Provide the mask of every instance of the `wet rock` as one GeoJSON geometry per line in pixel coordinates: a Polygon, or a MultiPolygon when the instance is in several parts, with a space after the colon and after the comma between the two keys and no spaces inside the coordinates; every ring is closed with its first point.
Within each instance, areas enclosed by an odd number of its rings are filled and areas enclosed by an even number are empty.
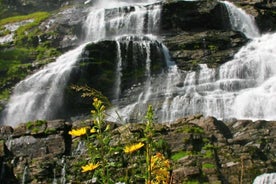
{"type": "Polygon", "coordinates": [[[181,31],[196,31],[210,29],[219,29],[226,30],[230,28],[229,23],[227,12],[224,6],[217,1],[208,1],[202,0],[204,1],[173,1],[169,3],[163,5],[162,14],[161,16],[162,22],[161,26],[162,32],[168,32],[168,31],[177,33],[181,31]]]}
{"type": "Polygon", "coordinates": [[[208,67],[215,68],[224,63],[232,59],[234,55],[239,49],[242,46],[248,41],[241,33],[230,31],[219,31],[211,30],[213,31],[195,32],[191,33],[189,32],[185,32],[173,37],[169,37],[164,41],[166,45],[170,51],[172,58],[181,69],[186,70],[195,70],[199,68],[199,64],[207,64],[208,67]]]}
{"type": "Polygon", "coordinates": [[[195,178],[200,175],[200,171],[198,167],[183,167],[181,168],[180,168],[173,170],[172,176],[173,180],[172,183],[182,183],[188,180],[184,178],[195,178]]]}
{"type": "Polygon", "coordinates": [[[13,131],[14,131],[12,127],[8,126],[0,126],[0,139],[2,139],[6,140],[10,138],[13,133],[13,131]]]}

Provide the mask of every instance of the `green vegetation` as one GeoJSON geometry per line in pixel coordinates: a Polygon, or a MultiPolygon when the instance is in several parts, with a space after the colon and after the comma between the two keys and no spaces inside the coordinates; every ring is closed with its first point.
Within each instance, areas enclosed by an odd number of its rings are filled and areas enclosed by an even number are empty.
{"type": "MultiPolygon", "coordinates": [[[[155,134],[153,126],[153,122],[154,116],[152,107],[149,106],[145,119],[145,124],[143,124],[143,128],[139,138],[134,140],[130,138],[126,143],[116,142],[116,144],[112,143],[112,132],[111,125],[105,121],[105,107],[102,101],[94,97],[93,104],[94,109],[91,112],[93,119],[93,124],[89,126],[85,126],[80,128],[73,129],[68,133],[74,138],[78,137],[80,141],[85,143],[87,152],[87,155],[84,162],[76,162],[84,165],[76,165],[72,166],[77,172],[81,172],[76,169],[78,166],[82,173],[85,173],[84,178],[97,178],[97,183],[101,183],[106,184],[119,182],[134,183],[144,183],[148,184],[163,183],[168,183],[170,178],[170,163],[161,152],[156,151],[154,138],[155,134]]],[[[82,95],[87,96],[88,94],[82,95]]]]}
{"type": "MultiPolygon", "coordinates": [[[[0,72],[1,76],[0,83],[0,100],[4,100],[8,99],[9,93],[10,88],[18,82],[23,79],[35,69],[54,60],[53,57],[58,56],[60,53],[47,41],[39,42],[39,35],[45,34],[38,27],[42,21],[48,18],[50,14],[46,12],[37,12],[27,15],[16,16],[10,17],[0,20],[0,35],[2,36],[10,33],[10,31],[5,29],[4,25],[11,23],[20,22],[26,20],[32,20],[32,21],[23,25],[16,30],[14,38],[14,43],[10,43],[2,45],[0,45],[0,72]],[[34,66],[33,62],[37,63],[34,66]]],[[[1,6],[1,0],[0,2],[0,8],[1,6]]],[[[46,33],[49,34],[54,34],[52,33],[46,33]]]]}
{"type": "Polygon", "coordinates": [[[195,180],[196,181],[192,180],[190,181],[185,182],[182,184],[200,184],[200,182],[195,180]]]}
{"type": "Polygon", "coordinates": [[[208,45],[208,49],[212,52],[216,52],[218,50],[218,46],[214,45],[208,45]]]}
{"type": "Polygon", "coordinates": [[[186,125],[185,127],[184,125],[183,132],[188,133],[201,134],[205,133],[204,132],[203,128],[196,126],[186,125]]]}
{"type": "Polygon", "coordinates": [[[39,133],[39,131],[45,131],[43,130],[47,127],[46,126],[43,128],[44,125],[46,125],[47,122],[43,120],[37,120],[33,122],[27,122],[26,125],[27,130],[31,131],[31,133],[39,133]]]}
{"type": "Polygon", "coordinates": [[[44,12],[35,12],[37,13],[28,14],[30,15],[25,15],[10,17],[0,20],[0,26],[2,26],[9,23],[19,22],[21,21],[30,19],[34,19],[34,20],[29,26],[29,24],[25,26],[21,26],[25,28],[21,28],[21,29],[25,29],[30,28],[34,26],[39,24],[39,23],[47,18],[48,18],[49,14],[50,13],[44,12]]]}
{"type": "Polygon", "coordinates": [[[171,158],[173,161],[176,161],[186,156],[191,155],[192,155],[192,152],[188,151],[181,151],[179,152],[178,152],[172,155],[171,158]]]}
{"type": "Polygon", "coordinates": [[[203,165],[202,163],[202,168],[205,169],[210,169],[215,168],[217,167],[213,164],[209,163],[204,163],[203,165]]]}
{"type": "Polygon", "coordinates": [[[0,96],[0,100],[3,99],[5,100],[6,99],[9,97],[9,90],[7,89],[3,89],[5,90],[1,91],[0,96]]]}
{"type": "Polygon", "coordinates": [[[48,135],[56,133],[57,130],[54,128],[48,128],[43,132],[46,134],[50,134],[48,135]]]}

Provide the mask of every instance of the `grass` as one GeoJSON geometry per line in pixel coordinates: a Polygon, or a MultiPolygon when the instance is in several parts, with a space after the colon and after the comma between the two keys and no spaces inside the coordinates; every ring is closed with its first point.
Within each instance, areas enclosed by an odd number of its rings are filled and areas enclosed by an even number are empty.
{"type": "Polygon", "coordinates": [[[16,16],[10,17],[0,20],[0,30],[1,34],[5,35],[7,31],[3,26],[10,23],[21,22],[21,21],[33,19],[33,21],[22,26],[18,28],[15,32],[14,43],[10,43],[2,45],[0,45],[0,75],[2,76],[0,79],[0,93],[3,99],[8,98],[7,95],[6,89],[10,89],[14,84],[23,79],[36,67],[46,64],[51,61],[53,61],[48,58],[52,58],[60,54],[55,48],[51,47],[51,44],[44,42],[40,43],[38,40],[38,35],[43,34],[38,27],[42,21],[48,18],[50,14],[46,12],[38,12],[27,15],[16,16]],[[33,66],[32,63],[37,61],[37,65],[33,66]]]}
{"type": "Polygon", "coordinates": [[[28,28],[32,27],[38,23],[39,23],[47,18],[48,18],[49,14],[50,13],[44,12],[37,12],[27,15],[16,16],[10,17],[0,20],[0,26],[2,26],[6,24],[18,22],[30,19],[34,19],[34,22],[22,27],[28,28]]]}
{"type": "Polygon", "coordinates": [[[217,167],[213,164],[209,163],[204,163],[202,166],[202,168],[208,169],[212,169],[217,167]]]}
{"type": "Polygon", "coordinates": [[[182,158],[189,155],[192,155],[192,152],[188,151],[180,151],[176,153],[171,156],[171,158],[173,161],[177,161],[182,158]]]}
{"type": "Polygon", "coordinates": [[[204,132],[203,128],[197,126],[193,126],[188,125],[184,126],[183,131],[184,132],[188,133],[203,134],[204,132]]]}
{"type": "Polygon", "coordinates": [[[8,99],[10,93],[8,89],[6,89],[0,92],[0,100],[4,100],[8,99]]]}

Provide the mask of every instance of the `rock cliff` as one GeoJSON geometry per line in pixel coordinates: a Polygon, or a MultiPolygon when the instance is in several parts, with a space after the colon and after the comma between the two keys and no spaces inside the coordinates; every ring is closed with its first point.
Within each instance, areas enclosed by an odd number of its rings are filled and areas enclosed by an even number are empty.
{"type": "MultiPolygon", "coordinates": [[[[168,145],[163,149],[172,162],[172,183],[183,183],[191,181],[202,183],[251,183],[256,176],[263,173],[275,171],[275,149],[276,121],[229,120],[224,122],[211,117],[204,117],[200,115],[195,115],[182,118],[169,125],[165,124],[156,124],[155,129],[158,134],[155,139],[163,139],[168,145]]],[[[0,126],[0,183],[22,183],[23,177],[25,182],[32,183],[53,183],[55,180],[80,183],[90,181],[80,171],[80,157],[84,156],[77,144],[77,140],[68,135],[68,131],[75,127],[82,126],[81,122],[68,122],[64,120],[56,120],[52,121],[39,121],[29,122],[16,127],[0,126]]],[[[223,5],[217,1],[173,1],[164,3],[161,15],[162,19],[160,34],[163,43],[169,48],[172,58],[182,70],[197,70],[199,64],[206,64],[210,67],[216,67],[232,58],[239,48],[247,43],[248,39],[241,33],[230,30],[228,16],[223,5]]],[[[0,106],[4,106],[10,89],[23,78],[37,70],[45,64],[55,60],[57,56],[66,51],[77,46],[84,39],[82,25],[89,7],[85,2],[92,3],[88,1],[9,1],[5,0],[9,13],[1,15],[5,17],[15,10],[15,14],[26,14],[35,11],[56,11],[37,25],[28,30],[28,34],[23,35],[23,46],[28,45],[32,50],[22,50],[17,37],[1,45],[1,57],[8,52],[12,55],[23,52],[28,54],[28,57],[19,57],[16,63],[19,68],[12,66],[0,68],[0,73],[3,77],[0,82],[0,89],[1,93],[0,106]]],[[[114,70],[116,66],[115,59],[117,55],[117,42],[105,40],[97,43],[92,43],[88,45],[83,53],[78,66],[73,70],[70,84],[87,84],[103,91],[106,96],[113,98],[113,93],[111,89],[114,83],[114,70]],[[93,73],[93,79],[89,74],[93,73]]],[[[256,2],[234,1],[255,16],[259,27],[263,33],[276,30],[275,23],[275,5],[256,2]]],[[[114,140],[127,140],[131,137],[139,139],[143,128],[144,124],[131,124],[121,125],[113,124],[112,130],[114,140]]],[[[68,111],[68,118],[74,115],[88,111],[91,102],[84,101],[67,89],[66,100],[66,107],[68,111]]],[[[134,68],[133,64],[126,56],[125,61],[125,74],[123,80],[123,90],[144,80],[144,76],[139,74],[146,72],[139,67],[134,73],[128,72],[128,68],[134,68]]],[[[160,73],[165,65],[163,56],[158,50],[160,43],[153,43],[149,46],[156,61],[152,66],[153,74],[160,73]]],[[[146,57],[140,52],[136,65],[142,65],[139,59],[146,57]]],[[[132,53],[127,53],[128,58],[133,57],[132,53]]],[[[3,33],[1,28],[1,35],[10,34],[10,32],[3,33]]],[[[91,125],[90,119],[85,125],[91,125]]]]}
{"type": "MultiPolygon", "coordinates": [[[[201,115],[195,115],[182,118],[170,124],[154,124],[155,135],[154,139],[165,141],[162,148],[163,153],[170,159],[172,170],[172,183],[185,183],[193,181],[199,183],[252,183],[255,177],[263,173],[273,172],[275,168],[275,148],[276,122],[272,121],[267,121],[231,120],[223,122],[212,117],[204,117],[201,115]]],[[[1,181],[5,183],[21,183],[23,176],[27,178],[26,183],[52,183],[54,180],[59,181],[65,180],[70,183],[84,183],[91,179],[87,174],[82,174],[81,169],[79,164],[83,162],[87,156],[84,147],[80,145],[77,138],[72,138],[68,133],[71,128],[91,126],[91,121],[79,122],[68,123],[62,120],[56,120],[54,121],[41,121],[29,122],[14,128],[6,126],[0,126],[1,136],[0,146],[1,174],[1,181]],[[23,170],[27,168],[28,172],[23,170]]],[[[130,139],[137,140],[141,137],[145,124],[140,123],[136,124],[129,124],[123,125],[113,124],[112,129],[112,146],[120,144],[128,143],[130,139]]],[[[119,178],[122,177],[119,171],[125,167],[123,163],[119,169],[113,173],[119,178]]],[[[121,153],[116,155],[120,157],[121,153]]]]}

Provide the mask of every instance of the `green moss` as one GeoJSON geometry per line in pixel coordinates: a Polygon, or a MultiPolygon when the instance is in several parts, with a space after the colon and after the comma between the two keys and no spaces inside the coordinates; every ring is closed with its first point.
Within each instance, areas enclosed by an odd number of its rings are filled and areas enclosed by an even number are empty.
{"type": "Polygon", "coordinates": [[[31,25],[21,26],[24,27],[29,28],[33,27],[32,25],[37,25],[37,23],[39,23],[47,18],[48,18],[49,14],[50,13],[44,12],[38,12],[34,13],[27,15],[16,16],[10,17],[0,20],[0,26],[2,26],[9,23],[13,23],[22,21],[30,19],[34,19],[34,22],[29,24],[31,24],[31,25]]]}
{"type": "Polygon", "coordinates": [[[200,184],[200,182],[195,180],[190,180],[192,181],[183,182],[183,184],[200,184]]]}
{"type": "Polygon", "coordinates": [[[181,151],[179,152],[178,152],[172,155],[171,158],[173,161],[176,161],[186,156],[191,155],[192,155],[192,152],[188,151],[181,151]]]}
{"type": "Polygon", "coordinates": [[[8,99],[9,95],[10,95],[10,91],[8,89],[4,89],[4,90],[0,92],[0,100],[4,100],[8,99]]]}
{"type": "Polygon", "coordinates": [[[44,133],[50,135],[48,134],[52,134],[56,133],[57,130],[54,128],[47,128],[44,133]]]}
{"type": "Polygon", "coordinates": [[[18,28],[15,33],[15,39],[14,44],[9,44],[1,45],[0,54],[0,73],[2,77],[0,79],[0,94],[7,94],[5,90],[9,90],[18,82],[23,79],[28,75],[35,69],[39,67],[54,60],[49,58],[54,58],[60,54],[56,48],[52,47],[50,41],[39,42],[38,37],[43,34],[37,27],[42,21],[49,17],[49,13],[45,12],[37,12],[32,14],[21,16],[16,16],[7,18],[0,20],[0,29],[0,34],[6,34],[5,29],[1,29],[1,25],[2,26],[9,23],[18,22],[25,20],[33,19],[33,22],[24,25],[18,28]],[[33,65],[33,61],[37,61],[35,66],[33,65]]]}
{"type": "Polygon", "coordinates": [[[218,50],[218,46],[214,45],[208,45],[208,49],[212,52],[216,52],[218,50]]]}
{"type": "Polygon", "coordinates": [[[10,23],[20,22],[26,20],[33,20],[33,21],[22,26],[18,28],[15,32],[15,43],[16,47],[32,47],[37,45],[35,44],[38,44],[38,36],[39,31],[36,27],[36,29],[32,29],[37,26],[44,20],[48,18],[50,14],[46,12],[38,12],[27,15],[10,17],[0,20],[0,28],[1,26],[3,31],[3,25],[10,23]]]}
{"type": "Polygon", "coordinates": [[[205,158],[212,158],[213,156],[213,151],[209,150],[206,150],[204,155],[202,156],[205,158]]]}
{"type": "Polygon", "coordinates": [[[209,163],[204,163],[203,165],[202,163],[202,168],[205,169],[210,169],[215,168],[217,167],[213,164],[209,163]]]}
{"type": "Polygon", "coordinates": [[[26,124],[26,128],[32,132],[35,133],[39,132],[41,126],[42,126],[47,123],[46,121],[42,120],[37,120],[33,122],[27,122],[26,124]]]}
{"type": "Polygon", "coordinates": [[[183,128],[183,132],[188,133],[203,134],[204,132],[203,128],[197,126],[185,125],[183,128]]]}

